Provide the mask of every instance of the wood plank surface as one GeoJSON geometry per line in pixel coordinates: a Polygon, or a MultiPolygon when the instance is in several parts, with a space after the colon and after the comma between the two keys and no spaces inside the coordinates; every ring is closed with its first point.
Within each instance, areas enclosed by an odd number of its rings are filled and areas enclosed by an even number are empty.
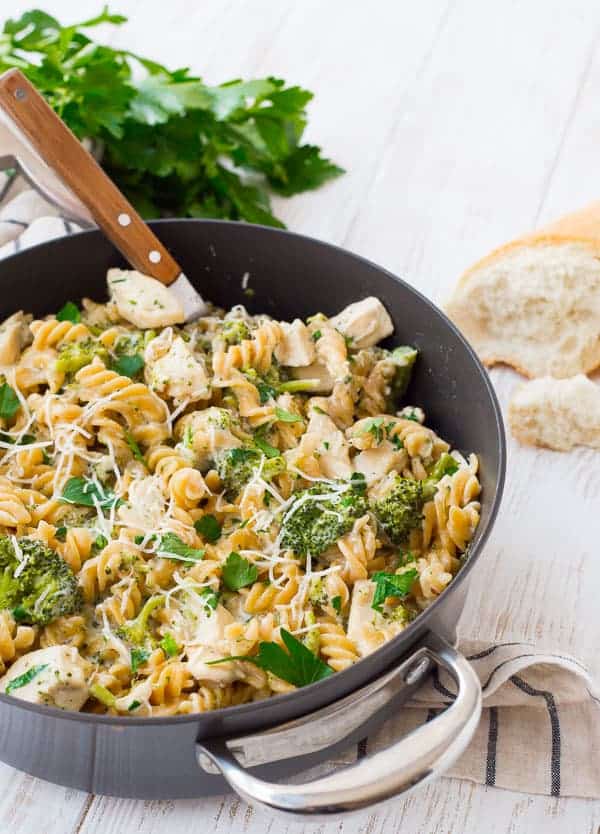
{"type": "MultiPolygon", "coordinates": [[[[585,0],[504,0],[422,0],[418,3],[352,0],[169,0],[120,0],[114,8],[132,17],[127,27],[103,30],[104,39],[176,66],[189,65],[212,84],[234,77],[276,75],[314,90],[308,137],[348,170],[346,175],[319,191],[275,204],[290,228],[349,247],[398,273],[440,303],[464,267],[503,240],[600,196],[600,103],[600,6],[585,0]]],[[[524,639],[577,655],[600,673],[600,619],[597,614],[598,569],[600,457],[589,450],[563,455],[524,449],[510,439],[507,495],[496,529],[474,579],[461,627],[462,634],[485,639],[524,639]]],[[[591,801],[528,796],[445,779],[380,810],[325,824],[289,824],[255,812],[233,797],[182,802],[143,802],[94,797],[41,782],[0,765],[0,830],[17,834],[173,834],[200,827],[208,834],[301,834],[492,834],[510,832],[598,834],[600,807],[591,801]]],[[[43,7],[67,22],[97,13],[98,2],[47,0],[43,7]]],[[[503,369],[492,376],[504,406],[518,376],[503,369]]],[[[29,2],[10,0],[12,17],[29,7],[29,2]]]]}

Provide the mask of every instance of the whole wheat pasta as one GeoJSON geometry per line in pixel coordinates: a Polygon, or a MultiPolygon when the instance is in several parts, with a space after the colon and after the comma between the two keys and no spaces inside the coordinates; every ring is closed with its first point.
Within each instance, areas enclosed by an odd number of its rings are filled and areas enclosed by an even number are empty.
{"type": "Polygon", "coordinates": [[[322,314],[290,324],[235,308],[228,314],[214,308],[192,324],[145,328],[120,315],[116,306],[85,300],[75,322],[56,315],[34,321],[19,315],[19,325],[29,332],[18,360],[6,372],[5,409],[0,418],[0,563],[9,591],[0,591],[0,691],[10,680],[13,663],[28,654],[34,667],[53,671],[36,685],[11,687],[13,696],[53,704],[53,686],[75,687],[61,674],[60,649],[65,646],[80,666],[86,685],[73,696],[85,711],[148,716],[203,712],[288,692],[308,682],[345,669],[405,628],[454,579],[477,526],[480,512],[477,456],[463,457],[425,423],[425,414],[398,394],[410,371],[368,334],[390,335],[386,311],[376,299],[364,300],[331,320],[322,314]],[[43,578],[26,587],[35,567],[43,578]]]}

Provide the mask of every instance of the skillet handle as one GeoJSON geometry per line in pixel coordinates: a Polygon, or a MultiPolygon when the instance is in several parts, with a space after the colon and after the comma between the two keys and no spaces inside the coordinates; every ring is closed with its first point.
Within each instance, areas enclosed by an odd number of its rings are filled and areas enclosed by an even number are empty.
{"type": "MultiPolygon", "coordinates": [[[[381,751],[372,754],[337,772],[301,785],[290,785],[267,782],[254,776],[240,765],[233,752],[245,759],[252,758],[252,750],[262,746],[266,758],[269,748],[278,749],[277,735],[287,736],[288,756],[299,755],[293,740],[293,732],[300,743],[304,724],[304,735],[319,734],[320,717],[318,712],[304,717],[291,725],[236,740],[218,738],[199,741],[197,745],[197,757],[201,767],[210,772],[220,772],[236,793],[248,802],[262,808],[301,818],[320,816],[328,817],[365,808],[400,795],[440,775],[453,763],[466,748],[479,722],[482,698],[480,682],[468,661],[452,647],[433,635],[428,635],[421,649],[406,663],[387,676],[388,688],[395,689],[393,674],[408,682],[411,669],[415,669],[415,657],[424,656],[447,670],[456,683],[457,693],[455,700],[444,712],[381,751]]],[[[346,722],[365,700],[377,699],[377,693],[368,686],[348,698],[348,707],[337,711],[325,707],[326,717],[331,733],[336,722],[346,722]]]]}
{"type": "Polygon", "coordinates": [[[34,166],[24,166],[29,179],[36,179],[36,170],[42,177],[42,190],[57,192],[64,203],[64,191],[71,189],[106,235],[136,269],[159,280],[166,285],[173,283],[181,273],[181,268],[128,201],[84,147],[33,86],[19,70],[12,69],[0,76],[0,106],[10,126],[26,139],[24,154],[34,166]],[[43,188],[43,182],[51,182],[52,172],[56,172],[60,181],[58,188],[43,188]],[[37,154],[52,171],[44,173],[44,166],[34,160],[37,154]]]}

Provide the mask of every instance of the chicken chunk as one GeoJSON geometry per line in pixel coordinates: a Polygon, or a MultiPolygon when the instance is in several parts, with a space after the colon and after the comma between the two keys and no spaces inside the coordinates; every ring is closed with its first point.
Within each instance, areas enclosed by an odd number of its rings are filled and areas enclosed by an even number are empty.
{"type": "Polygon", "coordinates": [[[198,620],[197,633],[187,649],[189,670],[195,679],[203,683],[208,683],[220,685],[227,685],[243,677],[239,663],[234,661],[222,664],[208,665],[208,661],[212,661],[235,654],[242,654],[238,646],[232,647],[225,637],[225,628],[235,621],[233,616],[223,605],[218,605],[214,611],[208,610],[198,620]]]}
{"type": "Polygon", "coordinates": [[[407,454],[405,450],[395,448],[389,441],[385,440],[378,446],[361,451],[354,459],[353,463],[356,471],[363,474],[368,484],[380,479],[393,470],[400,470],[407,463],[407,454]]]}
{"type": "Polygon", "coordinates": [[[292,370],[292,375],[294,379],[305,380],[311,380],[312,384],[309,390],[313,393],[318,394],[328,394],[332,392],[335,383],[333,378],[324,364],[315,362],[307,366],[301,367],[294,367],[292,370]]]}
{"type": "Polygon", "coordinates": [[[32,335],[29,326],[29,322],[32,316],[25,316],[22,311],[18,311],[0,324],[0,367],[8,366],[17,362],[21,354],[22,349],[31,342],[32,335]]]}
{"type": "Polygon", "coordinates": [[[120,506],[118,510],[118,515],[121,521],[141,530],[154,530],[159,528],[164,521],[165,509],[165,499],[159,477],[147,475],[148,476],[133,480],[130,485],[129,490],[128,501],[120,506]]]}
{"type": "Polygon", "coordinates": [[[186,401],[196,401],[210,397],[210,384],[204,364],[201,359],[196,358],[185,341],[180,336],[173,338],[172,329],[168,328],[160,336],[150,341],[145,352],[145,381],[152,389],[164,397],[172,398],[176,406],[186,401]]]}
{"type": "Polygon", "coordinates": [[[357,349],[362,349],[374,346],[383,339],[392,334],[394,328],[391,318],[382,303],[376,297],[369,297],[359,302],[351,304],[334,317],[328,322],[346,337],[350,339],[352,348],[357,349]]]}
{"type": "Polygon", "coordinates": [[[275,347],[275,357],[281,365],[291,367],[309,367],[315,358],[315,347],[310,332],[304,323],[299,319],[295,319],[291,324],[283,322],[281,324],[283,335],[281,342],[275,347]]]}
{"type": "Polygon", "coordinates": [[[299,464],[300,469],[303,469],[303,459],[312,456],[317,459],[322,475],[327,478],[349,478],[352,473],[352,466],[349,456],[350,448],[343,434],[329,416],[315,411],[311,416],[306,433],[302,436],[299,446],[286,453],[286,458],[294,465],[299,464]]]}
{"type": "Polygon", "coordinates": [[[57,645],[28,653],[17,660],[0,680],[0,691],[32,703],[54,706],[64,710],[79,711],[89,697],[89,690],[87,680],[91,672],[91,665],[79,655],[77,648],[57,645]]]}
{"type": "Polygon", "coordinates": [[[183,309],[178,299],[159,281],[134,270],[124,270],[113,268],[108,271],[107,280],[111,300],[120,315],[140,329],[163,327],[183,322],[185,318],[183,309]]]}
{"type": "Polygon", "coordinates": [[[119,712],[126,713],[130,715],[143,716],[151,714],[150,698],[152,694],[152,682],[150,678],[146,678],[133,686],[126,694],[120,697],[115,700],[115,707],[119,712]]]}

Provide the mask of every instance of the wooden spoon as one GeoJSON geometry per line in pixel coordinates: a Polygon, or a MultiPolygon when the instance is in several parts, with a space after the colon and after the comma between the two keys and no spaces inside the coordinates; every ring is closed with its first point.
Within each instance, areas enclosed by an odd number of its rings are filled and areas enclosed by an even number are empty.
{"type": "Polygon", "coordinates": [[[42,191],[59,204],[68,203],[70,212],[81,202],[81,215],[91,217],[135,269],[160,281],[171,289],[182,305],[185,312],[186,321],[196,318],[206,310],[206,304],[171,255],[92,156],[52,109],[41,95],[19,70],[11,69],[0,76],[0,107],[5,117],[5,125],[11,130],[15,145],[10,149],[29,178],[39,184],[42,191]],[[65,188],[73,193],[65,200],[65,188]]]}

